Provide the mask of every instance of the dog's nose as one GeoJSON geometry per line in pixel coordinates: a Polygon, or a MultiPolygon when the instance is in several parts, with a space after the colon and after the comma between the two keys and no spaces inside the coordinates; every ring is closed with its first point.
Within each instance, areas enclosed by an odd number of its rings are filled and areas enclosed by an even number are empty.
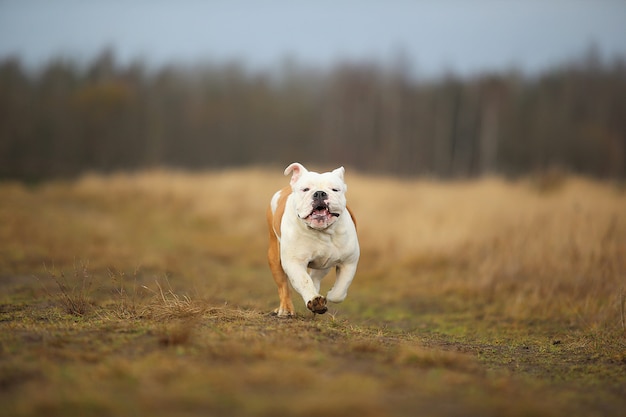
{"type": "Polygon", "coordinates": [[[322,191],[317,191],[313,194],[313,198],[315,199],[319,199],[324,200],[328,197],[328,194],[326,192],[322,191]]]}

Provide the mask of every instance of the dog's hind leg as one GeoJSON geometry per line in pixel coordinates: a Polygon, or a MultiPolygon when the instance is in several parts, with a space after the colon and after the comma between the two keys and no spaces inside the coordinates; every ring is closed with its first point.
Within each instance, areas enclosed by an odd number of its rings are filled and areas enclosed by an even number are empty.
{"type": "Polygon", "coordinates": [[[280,244],[277,237],[270,226],[269,237],[268,262],[274,279],[278,287],[278,291],[280,302],[279,307],[273,311],[278,317],[288,316],[292,316],[296,313],[291,298],[288,278],[282,267],[280,257],[280,244]]]}
{"type": "Polygon", "coordinates": [[[277,285],[280,302],[279,307],[273,311],[278,316],[291,316],[295,314],[295,310],[291,299],[289,285],[287,276],[283,270],[280,262],[280,258],[276,259],[276,257],[272,256],[273,249],[270,247],[268,254],[269,265],[274,279],[277,285]]]}
{"type": "Polygon", "coordinates": [[[327,275],[330,269],[326,269],[311,269],[309,274],[312,280],[317,292],[319,293],[321,284],[321,280],[327,275]]]}

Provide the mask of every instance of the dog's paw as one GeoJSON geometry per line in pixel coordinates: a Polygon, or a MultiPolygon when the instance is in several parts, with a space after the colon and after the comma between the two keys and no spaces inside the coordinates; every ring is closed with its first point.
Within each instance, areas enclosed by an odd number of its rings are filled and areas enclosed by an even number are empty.
{"type": "Polygon", "coordinates": [[[313,299],[307,302],[307,308],[314,313],[319,314],[324,314],[327,310],[326,302],[327,304],[327,302],[325,297],[321,296],[318,296],[313,299]]]}
{"type": "Polygon", "coordinates": [[[288,318],[295,317],[295,313],[292,311],[288,309],[280,308],[276,308],[272,313],[272,315],[282,318],[288,318]]]}

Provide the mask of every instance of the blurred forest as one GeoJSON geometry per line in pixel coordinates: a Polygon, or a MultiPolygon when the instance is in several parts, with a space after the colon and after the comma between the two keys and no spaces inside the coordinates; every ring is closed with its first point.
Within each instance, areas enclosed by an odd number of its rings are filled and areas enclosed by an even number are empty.
{"type": "Polygon", "coordinates": [[[621,58],[607,64],[592,48],[578,59],[531,78],[514,71],[463,78],[450,74],[435,80],[422,80],[412,75],[410,61],[400,56],[391,66],[373,62],[341,63],[326,71],[311,69],[286,60],[276,73],[253,73],[238,63],[189,67],[174,65],[152,70],[140,62],[120,66],[111,51],[105,51],[86,66],[62,59],[35,71],[25,69],[17,57],[0,60],[0,179],[35,181],[47,178],[74,176],[88,170],[131,170],[159,166],[195,169],[247,165],[285,164],[297,160],[325,165],[344,164],[367,172],[409,176],[467,177],[495,173],[512,176],[556,168],[602,178],[624,178],[626,174],[626,62],[621,58]]]}

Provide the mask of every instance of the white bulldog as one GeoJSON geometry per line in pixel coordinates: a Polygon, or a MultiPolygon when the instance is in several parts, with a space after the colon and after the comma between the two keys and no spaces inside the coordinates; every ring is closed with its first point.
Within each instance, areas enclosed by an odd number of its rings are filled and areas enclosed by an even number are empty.
{"type": "Polygon", "coordinates": [[[267,218],[269,230],[269,242],[268,259],[270,268],[277,285],[280,299],[280,306],[273,312],[279,316],[290,316],[296,314],[291,300],[288,282],[302,297],[307,308],[314,313],[322,314],[327,311],[327,300],[338,303],[344,300],[357,268],[360,252],[354,216],[346,205],[344,175],[344,167],[323,173],[311,172],[299,163],[293,163],[284,170],[285,175],[292,174],[290,185],[275,193],[267,210],[267,218]],[[319,294],[321,280],[334,266],[336,270],[336,281],[326,297],[319,294]]]}

